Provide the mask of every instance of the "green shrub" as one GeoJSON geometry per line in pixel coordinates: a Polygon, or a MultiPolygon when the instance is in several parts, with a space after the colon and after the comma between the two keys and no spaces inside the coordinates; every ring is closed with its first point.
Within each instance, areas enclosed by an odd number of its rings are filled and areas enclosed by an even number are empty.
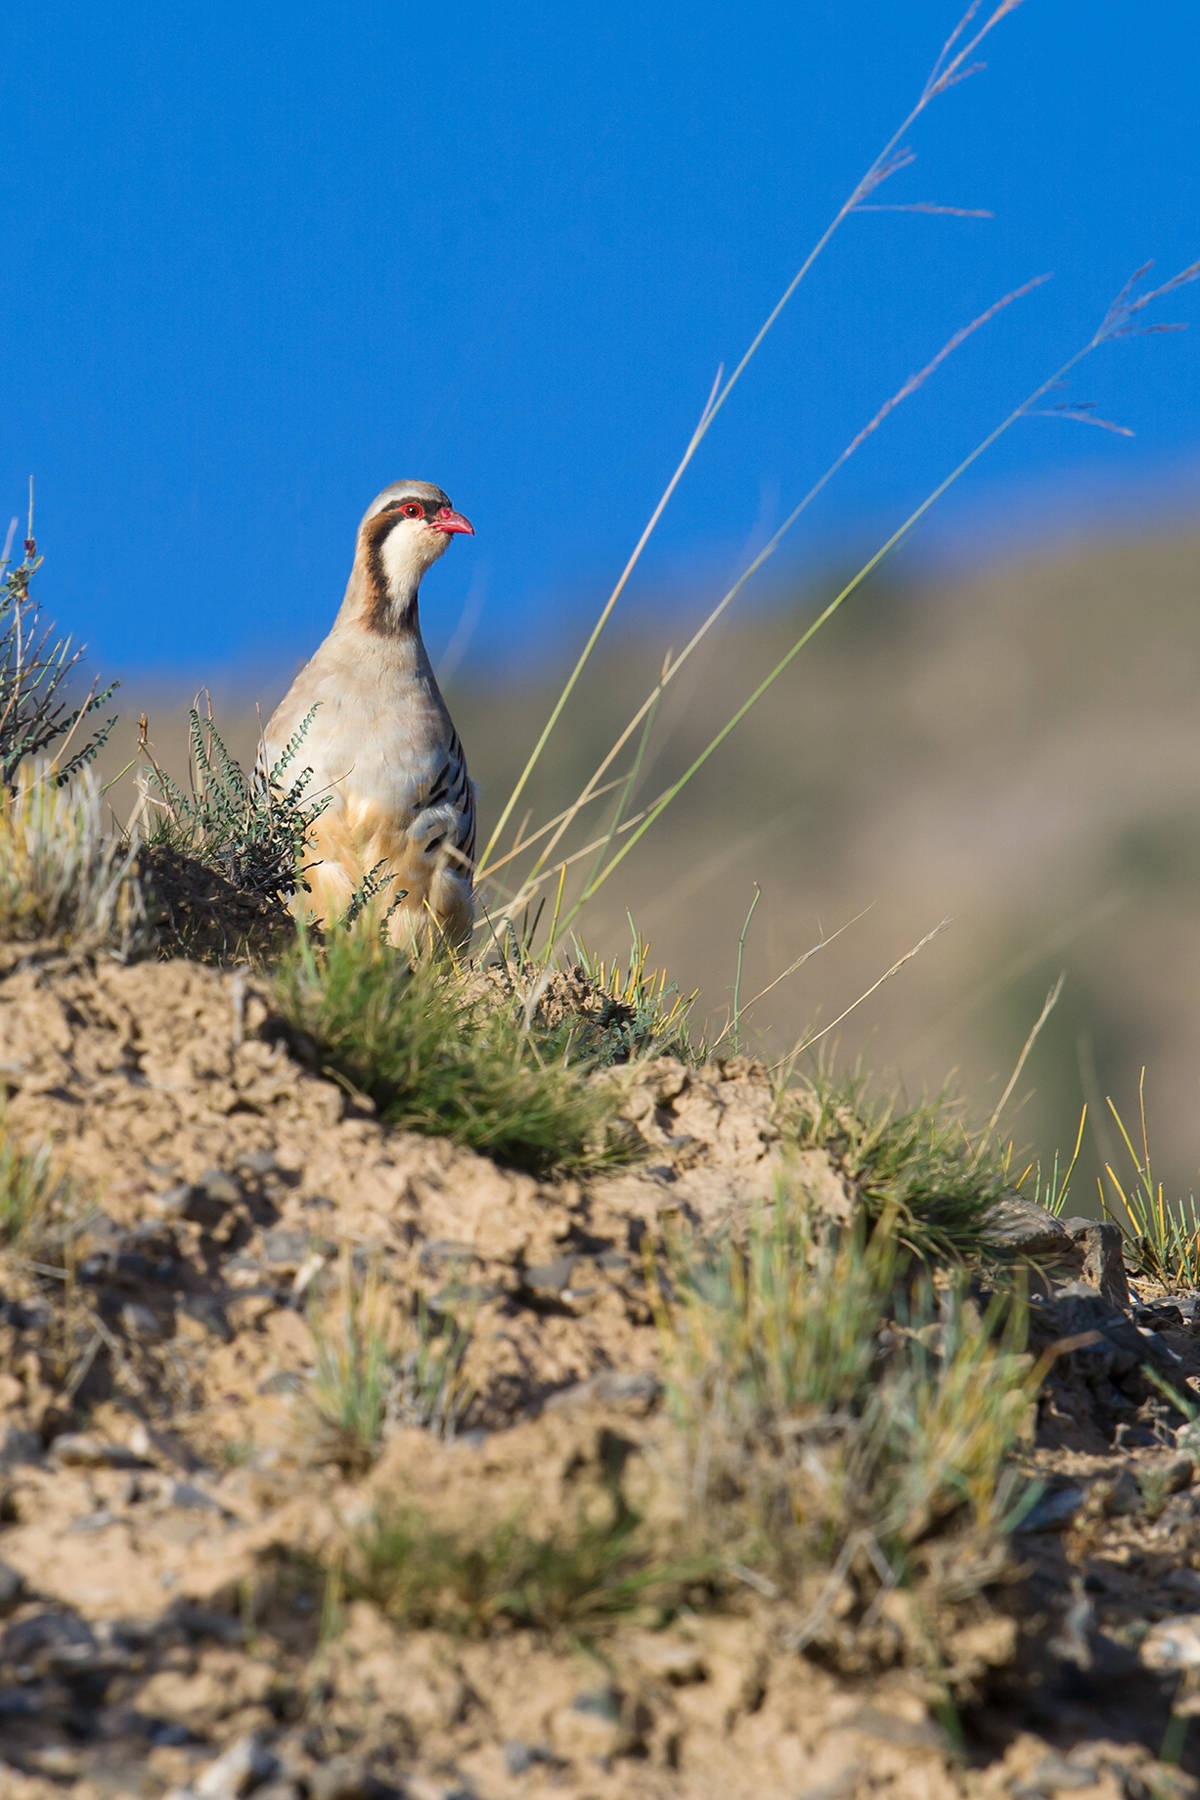
{"type": "Polygon", "coordinates": [[[304,862],[314,822],[329,801],[306,799],[312,773],[304,768],[289,786],[287,771],[297,758],[313,714],[309,715],[270,770],[247,775],[222,741],[209,709],[204,716],[196,706],[189,710],[190,767],[187,792],[148,755],[149,766],[140,777],[141,799],[132,823],[144,836],[143,873],[156,898],[163,925],[185,954],[219,957],[274,950],[290,927],[287,903],[303,884],[304,862]]]}
{"type": "Polygon", "coordinates": [[[83,651],[71,652],[70,638],[51,642],[52,628],[42,626],[39,603],[30,594],[30,581],[42,564],[32,534],[25,539],[23,561],[13,566],[9,559],[11,533],[0,566],[0,784],[12,792],[22,765],[30,759],[43,757],[56,746],[56,765],[51,778],[63,786],[93,760],[107,740],[117,720],[112,716],[66,756],[80,724],[110,699],[117,682],[97,693],[95,685],[83,703],[72,706],[68,697],[83,651]]]}

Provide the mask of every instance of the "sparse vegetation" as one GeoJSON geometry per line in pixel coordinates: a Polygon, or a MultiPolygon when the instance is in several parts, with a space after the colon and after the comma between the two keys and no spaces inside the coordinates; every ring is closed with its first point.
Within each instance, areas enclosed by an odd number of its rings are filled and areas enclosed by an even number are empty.
{"type": "Polygon", "coordinates": [[[108,953],[127,960],[152,948],[154,935],[147,898],[139,874],[136,845],[127,845],[104,824],[102,796],[91,770],[84,770],[65,786],[58,781],[52,764],[24,764],[12,791],[0,795],[0,936],[10,941],[57,940],[74,954],[108,953]]]}
{"type": "Polygon", "coordinates": [[[54,627],[42,625],[39,604],[30,591],[30,583],[42,563],[33,538],[32,498],[30,516],[21,562],[13,566],[9,558],[17,521],[13,519],[0,563],[0,783],[11,792],[16,787],[21,766],[54,750],[53,779],[62,786],[90,764],[107,741],[117,720],[112,716],[69,752],[80,723],[108,702],[117,686],[115,682],[98,692],[96,683],[82,704],[72,705],[70,697],[73,680],[84,652],[72,651],[69,637],[51,642],[54,627]]]}
{"type": "Polygon", "coordinates": [[[373,1259],[358,1267],[354,1255],[344,1251],[338,1263],[335,1292],[324,1296],[316,1282],[307,1314],[315,1348],[311,1398],[318,1420],[316,1459],[334,1461],[348,1473],[361,1474],[374,1461],[390,1425],[412,1425],[431,1429],[441,1436],[452,1436],[472,1396],[462,1368],[470,1336],[469,1319],[462,1324],[444,1312],[434,1315],[424,1294],[408,1305],[373,1259]]]}
{"type": "Polygon", "coordinates": [[[1148,1135],[1145,1096],[1145,1072],[1143,1068],[1139,1088],[1140,1154],[1115,1104],[1109,1098],[1108,1105],[1132,1164],[1133,1176],[1122,1179],[1109,1163],[1104,1166],[1116,1203],[1101,1189],[1100,1198],[1103,1211],[1121,1226],[1126,1236],[1126,1260],[1134,1271],[1161,1285],[1169,1293],[1200,1290],[1200,1209],[1194,1195],[1173,1205],[1165,1200],[1163,1184],[1154,1178],[1148,1135]]]}
{"type": "MultiPolygon", "coordinates": [[[[780,1665],[793,1685],[805,1673],[793,1653],[864,1644],[896,1598],[886,1662],[921,1674],[894,1689],[905,1716],[841,1714],[840,1731],[937,1758],[922,1709],[936,1695],[990,1702],[977,1668],[1015,1665],[1016,1621],[990,1613],[984,1590],[1015,1568],[1009,1540],[1038,1494],[1030,1477],[1040,1392],[1061,1356],[1077,1440],[1135,1412],[1149,1461],[1066,1496],[1091,1535],[1037,1560],[1039,1622],[1029,1628],[1042,1705],[1055,1658],[1096,1679],[1134,1668],[1143,1640],[1099,1643],[1107,1583],[1084,1568],[1110,1524],[1128,1533],[1164,1518],[1153,1555],[1166,1565],[1171,1531],[1199,1563],[1192,1510],[1168,1512],[1200,1460],[1196,1407],[1151,1367],[1185,1366],[1166,1341],[1185,1309],[1139,1307],[1106,1259],[1103,1295],[1047,1273],[1034,1308],[982,1253],[988,1214],[1012,1188],[1011,1152],[991,1136],[1059,990],[1055,988],[983,1133],[947,1100],[874,1100],[863,1073],[793,1078],[800,1048],[769,1074],[742,1052],[752,1007],[816,952],[808,951],[743,1005],[743,967],[758,888],[738,940],[729,1022],[713,1042],[691,1040],[689,1010],[635,932],[625,965],[591,957],[571,932],[580,911],[808,643],[991,442],[1039,410],[1084,418],[1087,407],[1050,399],[1092,349],[1139,330],[1146,305],[1200,275],[1198,264],[1148,295],[1122,290],[1087,345],[994,428],[805,627],[792,624],[754,691],[701,718],[657,798],[638,800],[662,691],[829,478],[958,345],[1029,287],[982,312],[879,409],[746,568],[655,686],[572,804],[500,855],[500,838],[667,498],[776,317],[834,230],[908,160],[907,126],[974,68],[973,52],[1018,0],[1000,0],[982,20],[969,8],[904,125],[859,182],[728,380],[719,379],[680,467],[588,642],[484,850],[475,953],[403,953],[385,942],[386,862],[367,874],[345,920],[315,925],[300,900],[320,797],[301,765],[308,717],[273,768],[246,773],[200,705],[191,708],[189,776],[177,781],[147,749],[138,809],[126,833],[107,828],[91,762],[109,727],[67,752],[104,693],[71,710],[61,695],[78,658],[37,625],[32,534],[19,567],[0,564],[0,942],[55,951],[11,956],[1,1072],[67,1168],[102,1159],[112,1201],[87,1218],[49,1149],[24,1149],[0,1119],[0,1380],[20,1426],[6,1439],[0,1518],[26,1562],[3,1573],[1,1663],[24,1761],[52,1782],[123,1777],[76,1746],[126,1733],[181,1794],[278,1785],[315,1794],[385,1791],[358,1750],[345,1695],[388,1737],[377,1764],[418,1792],[425,1722],[447,1775],[464,1714],[486,1781],[501,1767],[486,1737],[516,1683],[474,1684],[488,1647],[414,1647],[421,1627],[482,1640],[521,1630],[520,1655],[580,1646],[635,1682],[539,1709],[538,1740],[503,1742],[510,1776],[543,1761],[552,1786],[615,1759],[569,1729],[597,1698],[667,1794],[693,1721],[711,1714],[724,1751],[778,1728],[763,1704],[780,1665]],[[94,1633],[36,1533],[40,1504],[61,1536],[67,1579],[102,1541],[105,1629],[94,1633]],[[956,1665],[941,1654],[963,1605],[1003,1640],[956,1665]],[[259,1644],[253,1557],[285,1569],[259,1644]],[[155,949],[240,967],[111,968],[155,949]],[[121,1556],[139,1557],[135,1622],[119,1619],[121,1556]],[[609,819],[558,849],[584,807],[615,791],[609,819]],[[1187,1423],[1170,1445],[1145,1387],[1157,1385],[1187,1423]],[[170,993],[170,1023],[149,1028],[136,989],[170,993]],[[233,1720],[239,1731],[217,1777],[197,1763],[233,1720]],[[529,1181],[400,1132],[419,1132],[531,1174],[529,1181]],[[709,1688],[677,1705],[672,1686],[709,1688]]],[[[1143,1095],[1140,1150],[1109,1103],[1135,1172],[1129,1183],[1108,1168],[1135,1273],[1169,1290],[1200,1288],[1200,1210],[1168,1207],[1152,1174],[1143,1095]]],[[[896,1768],[822,1759],[812,1731],[795,1787],[815,1794],[890,1781],[896,1768]]],[[[1069,1167],[1024,1171],[1039,1202],[1061,1213],[1081,1151],[1083,1118],[1069,1167]]],[[[1194,1583],[1152,1601],[1155,1625],[1194,1598],[1194,1583]]],[[[771,1695],[778,1716],[798,1716],[796,1692],[771,1695]]],[[[1048,1237],[1040,1214],[1013,1259],[1048,1237]]],[[[1114,1247],[1086,1233],[1088,1267],[1114,1247]]],[[[1071,1445],[1072,1473],[1102,1460],[1071,1445]]]]}
{"type": "Polygon", "coordinates": [[[932,1258],[960,1259],[978,1250],[983,1220],[1008,1182],[1005,1151],[984,1145],[968,1131],[962,1109],[944,1097],[906,1108],[870,1097],[868,1081],[861,1070],[837,1079],[824,1070],[781,1095],[780,1114],[799,1147],[825,1150],[842,1172],[873,1224],[887,1216],[899,1238],[913,1249],[932,1258]]]}
{"type": "Polygon", "coordinates": [[[595,1167],[619,1157],[623,1149],[605,1133],[619,1098],[615,1090],[586,1080],[588,1062],[572,1056],[569,1046],[574,1020],[548,1031],[538,1024],[532,1005],[487,983],[472,984],[451,960],[422,959],[413,964],[370,931],[333,928],[320,945],[303,928],[281,964],[275,983],[276,998],[291,1030],[307,1038],[318,1060],[371,1099],[388,1124],[440,1136],[536,1173],[595,1167]]]}
{"type": "Polygon", "coordinates": [[[893,1211],[868,1228],[837,1228],[782,1193],[772,1211],[753,1220],[745,1243],[719,1247],[684,1241],[676,1246],[659,1312],[669,1401],[686,1449],[687,1492],[695,1531],[730,1557],[791,1586],[810,1568],[845,1559],[845,1574],[874,1570],[874,1590],[911,1577],[915,1545],[957,1515],[979,1537],[980,1570],[994,1569],[1019,1499],[1008,1459],[1030,1422],[1038,1379],[1025,1352],[1021,1309],[994,1300],[982,1315],[961,1275],[935,1285],[925,1270],[915,1275],[893,1211]]]}
{"type": "Polygon", "coordinates": [[[20,1146],[4,1123],[0,1120],[0,1246],[25,1248],[51,1231],[55,1222],[69,1206],[72,1191],[55,1169],[49,1151],[44,1147],[29,1149],[20,1146]]]}

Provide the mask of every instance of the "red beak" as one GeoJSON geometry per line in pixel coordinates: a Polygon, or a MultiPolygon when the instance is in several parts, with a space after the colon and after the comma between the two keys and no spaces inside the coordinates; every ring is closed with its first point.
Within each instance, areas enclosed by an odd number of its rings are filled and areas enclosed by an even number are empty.
{"type": "Polygon", "coordinates": [[[474,528],[464,516],[454,511],[448,506],[443,506],[430,524],[430,528],[447,534],[461,533],[475,535],[474,528]]]}

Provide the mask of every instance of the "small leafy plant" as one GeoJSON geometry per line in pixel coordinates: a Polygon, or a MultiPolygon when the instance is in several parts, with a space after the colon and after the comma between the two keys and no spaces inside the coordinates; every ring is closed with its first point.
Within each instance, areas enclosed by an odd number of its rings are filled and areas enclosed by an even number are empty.
{"type": "Polygon", "coordinates": [[[186,791],[149,755],[149,775],[157,794],[147,793],[145,840],[152,852],[163,847],[217,870],[235,889],[266,902],[281,902],[294,893],[302,878],[301,863],[313,823],[329,801],[306,799],[312,771],[304,768],[289,786],[283,778],[298,756],[316,709],[312,709],[269,771],[247,775],[225,745],[213,720],[210,702],[204,715],[196,705],[189,710],[190,792],[186,791]]]}
{"type": "Polygon", "coordinates": [[[118,682],[98,691],[95,683],[83,704],[71,704],[72,679],[84,652],[71,650],[71,638],[53,640],[54,627],[42,624],[39,602],[30,593],[30,582],[42,563],[32,534],[32,509],[21,562],[13,566],[9,557],[17,520],[12,522],[0,565],[0,784],[14,792],[22,764],[54,750],[53,780],[64,786],[98,755],[118,720],[111,716],[67,755],[79,725],[111,699],[118,682]]]}
{"type": "Polygon", "coordinates": [[[140,800],[129,828],[144,837],[143,868],[157,898],[165,924],[185,953],[225,957],[237,951],[273,948],[288,925],[287,901],[304,885],[304,863],[314,822],[328,803],[328,797],[310,798],[311,771],[305,768],[289,780],[314,714],[310,712],[272,767],[247,774],[227,748],[215,724],[210,703],[203,715],[198,705],[189,710],[190,769],[187,791],[158,764],[142,741],[149,765],[140,780],[140,800]]]}

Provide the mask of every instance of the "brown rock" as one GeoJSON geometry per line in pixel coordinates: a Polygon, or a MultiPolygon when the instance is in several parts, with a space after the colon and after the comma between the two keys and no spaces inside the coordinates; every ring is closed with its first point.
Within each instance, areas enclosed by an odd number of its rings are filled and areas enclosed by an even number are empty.
{"type": "Polygon", "coordinates": [[[1095,1288],[1112,1303],[1128,1312],[1131,1302],[1123,1254],[1124,1234],[1115,1222],[1073,1218],[1065,1221],[1065,1227],[1075,1244],[1084,1249],[1082,1279],[1095,1288]]]}
{"type": "Polygon", "coordinates": [[[1071,1238],[1059,1219],[1042,1207],[1013,1191],[1002,1196],[987,1214],[982,1241],[994,1253],[1006,1256],[1034,1257],[1072,1249],[1071,1238]]]}

